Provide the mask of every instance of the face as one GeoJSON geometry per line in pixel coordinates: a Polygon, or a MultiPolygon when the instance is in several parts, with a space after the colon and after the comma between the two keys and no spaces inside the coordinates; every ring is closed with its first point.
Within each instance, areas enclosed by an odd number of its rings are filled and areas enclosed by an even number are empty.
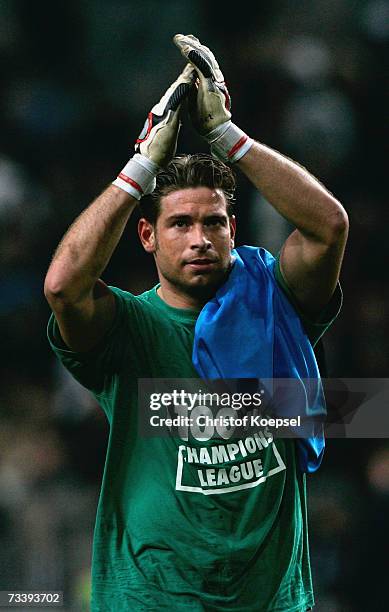
{"type": "Polygon", "coordinates": [[[160,281],[161,288],[206,300],[214,293],[224,280],[231,264],[231,249],[233,248],[236,225],[235,218],[227,216],[225,196],[221,190],[204,187],[197,187],[174,191],[161,199],[161,210],[155,228],[143,218],[139,224],[139,234],[145,250],[154,254],[160,281]]]}

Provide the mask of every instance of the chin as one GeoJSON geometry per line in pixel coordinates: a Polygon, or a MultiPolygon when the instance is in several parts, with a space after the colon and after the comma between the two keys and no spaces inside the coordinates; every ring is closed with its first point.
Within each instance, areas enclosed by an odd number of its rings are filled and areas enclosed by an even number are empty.
{"type": "Polygon", "coordinates": [[[200,295],[205,296],[213,296],[223,283],[225,279],[224,275],[216,277],[212,277],[202,274],[204,275],[199,275],[193,278],[189,284],[188,282],[187,289],[188,293],[198,296],[200,295]]]}

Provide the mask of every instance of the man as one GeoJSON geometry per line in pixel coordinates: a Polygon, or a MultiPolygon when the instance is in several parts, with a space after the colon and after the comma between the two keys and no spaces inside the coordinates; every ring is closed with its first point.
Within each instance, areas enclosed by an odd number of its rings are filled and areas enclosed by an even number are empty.
{"type": "MultiPolygon", "coordinates": [[[[165,610],[303,611],[313,607],[306,520],[305,476],[299,466],[294,439],[276,440],[262,434],[234,445],[220,437],[207,446],[199,436],[143,437],[138,434],[138,379],[195,379],[207,367],[198,337],[206,327],[203,319],[208,307],[219,303],[235,289],[250,262],[245,251],[233,252],[236,223],[231,208],[235,183],[230,167],[214,157],[236,165],[278,211],[296,227],[286,241],[276,262],[265,252],[260,263],[267,287],[254,285],[255,301],[242,325],[259,338],[260,347],[273,364],[277,359],[265,333],[282,331],[283,345],[306,343],[304,359],[336,315],[340,303],[338,280],[348,229],[347,215],[337,200],[303,168],[273,150],[254,141],[231,122],[230,101],[222,73],[212,53],[193,36],[176,35],[175,42],[189,64],[150,113],[136,145],[136,153],[116,179],[73,223],[58,247],[46,276],[45,293],[53,312],[47,332],[54,351],[75,378],[92,391],[107,415],[110,431],[104,475],[96,522],[92,567],[92,611],[165,610]],[[146,251],[154,256],[160,284],[139,296],[105,285],[100,278],[139,199],[150,192],[153,200],[139,221],[139,237],[146,251]],[[213,157],[201,155],[174,157],[178,133],[180,102],[188,96],[193,125],[210,144],[213,157]],[[266,307],[264,330],[257,311],[266,307]],[[280,315],[289,308],[285,321],[280,315]]],[[[231,312],[231,318],[252,299],[243,293],[231,312]]],[[[229,335],[228,330],[209,345],[211,354],[217,355],[219,341],[229,335]]],[[[242,361],[239,357],[230,364],[233,372],[238,371],[242,361]]],[[[232,340],[240,342],[239,329],[234,328],[232,340]]],[[[281,363],[289,364],[286,357],[279,346],[281,363]]],[[[245,356],[249,342],[240,348],[245,356]]],[[[250,251],[258,265],[259,255],[250,251]]]]}

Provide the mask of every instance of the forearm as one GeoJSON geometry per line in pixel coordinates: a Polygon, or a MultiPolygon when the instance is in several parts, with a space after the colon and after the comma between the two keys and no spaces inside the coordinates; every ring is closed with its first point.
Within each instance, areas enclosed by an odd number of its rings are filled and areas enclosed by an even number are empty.
{"type": "Polygon", "coordinates": [[[75,221],[65,235],[56,252],[45,279],[45,294],[51,305],[55,304],[62,310],[62,305],[72,305],[88,302],[85,298],[92,297],[92,292],[98,279],[108,263],[137,201],[154,190],[158,171],[168,163],[175,153],[180,124],[179,115],[181,102],[188,94],[193,82],[193,70],[186,67],[148,114],[145,125],[135,144],[135,153],[124,167],[115,180],[75,221]]]}
{"type": "Polygon", "coordinates": [[[341,205],[329,192],[325,187],[306,170],[296,163],[272,149],[262,144],[254,143],[250,150],[243,156],[237,164],[242,171],[274,208],[303,234],[307,237],[327,244],[332,242],[336,236],[347,228],[347,214],[341,205]]]}
{"type": "Polygon", "coordinates": [[[47,274],[45,282],[45,292],[49,300],[60,300],[70,303],[76,303],[90,294],[98,279],[107,265],[119,241],[128,220],[137,203],[136,199],[118,187],[110,185],[73,223],[61,241],[55,253],[47,274]]]}

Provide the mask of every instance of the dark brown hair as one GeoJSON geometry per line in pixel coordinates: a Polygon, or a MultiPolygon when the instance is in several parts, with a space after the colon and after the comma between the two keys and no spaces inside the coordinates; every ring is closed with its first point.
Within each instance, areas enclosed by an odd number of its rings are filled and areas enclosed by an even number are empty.
{"type": "Polygon", "coordinates": [[[174,157],[165,168],[156,175],[156,187],[151,195],[141,200],[140,209],[141,215],[154,225],[158,218],[160,211],[160,204],[161,198],[176,190],[204,186],[214,189],[218,188],[222,190],[226,199],[227,207],[227,213],[230,217],[233,213],[234,194],[236,183],[235,175],[230,167],[208,154],[200,153],[174,157]]]}

